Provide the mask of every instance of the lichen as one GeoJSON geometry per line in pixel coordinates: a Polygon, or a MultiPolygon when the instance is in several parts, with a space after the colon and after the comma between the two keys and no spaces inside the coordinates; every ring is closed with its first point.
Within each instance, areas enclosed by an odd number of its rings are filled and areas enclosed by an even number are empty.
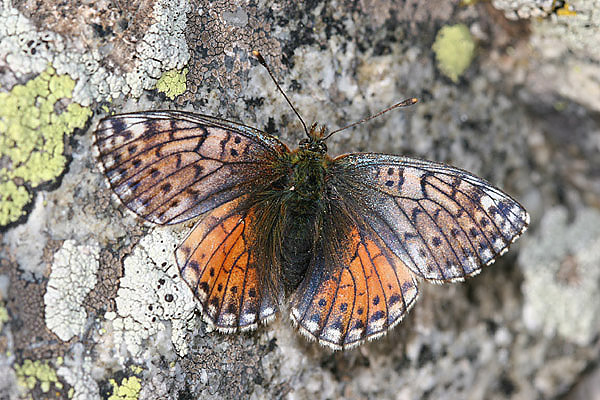
{"type": "Polygon", "coordinates": [[[72,348],[69,356],[65,358],[63,363],[57,368],[57,373],[65,382],[71,386],[67,394],[69,399],[78,400],[100,400],[98,384],[92,375],[92,370],[97,371],[97,365],[94,364],[90,355],[86,355],[87,351],[81,343],[75,343],[72,348]]]}
{"type": "Polygon", "coordinates": [[[135,53],[126,59],[135,61],[130,72],[125,73],[119,68],[108,68],[103,65],[108,54],[104,51],[86,46],[82,46],[65,39],[52,30],[39,30],[32,21],[11,6],[0,7],[0,51],[6,63],[18,79],[31,74],[39,74],[50,64],[61,74],[68,74],[76,83],[73,92],[73,101],[84,106],[89,106],[95,102],[110,101],[120,96],[129,94],[138,98],[144,89],[152,89],[163,72],[173,69],[181,69],[188,63],[189,55],[184,33],[190,8],[188,1],[176,2],[161,0],[155,2],[151,15],[141,15],[140,19],[152,18],[155,22],[149,26],[141,40],[136,40],[135,53]]]}
{"type": "Polygon", "coordinates": [[[468,27],[462,24],[448,26],[444,26],[438,33],[432,48],[435,53],[439,69],[454,82],[457,82],[459,78],[469,66],[474,58],[475,50],[475,43],[469,31],[468,27]]]}
{"type": "Polygon", "coordinates": [[[544,0],[493,0],[492,5],[503,12],[507,18],[512,20],[523,19],[540,18],[547,17],[553,13],[559,16],[573,16],[577,14],[572,8],[568,1],[544,0]]]}
{"type": "MultiPolygon", "coordinates": [[[[0,225],[5,225],[10,222],[18,220],[24,213],[23,209],[31,201],[31,196],[25,187],[16,185],[13,181],[0,182],[0,225]]],[[[0,176],[4,172],[0,169],[0,176]]]]}
{"type": "Polygon", "coordinates": [[[105,317],[111,322],[116,345],[124,344],[129,353],[135,357],[140,356],[143,352],[152,350],[142,344],[153,335],[168,332],[167,322],[171,323],[171,333],[169,346],[173,345],[179,355],[185,355],[188,349],[184,334],[193,326],[194,320],[195,301],[192,293],[179,275],[173,253],[181,238],[165,229],[156,229],[140,241],[131,255],[124,260],[124,275],[121,280],[116,300],[117,312],[109,312],[105,317]]]}
{"type": "Polygon", "coordinates": [[[153,89],[164,71],[175,69],[182,69],[187,63],[190,57],[184,33],[187,23],[187,13],[191,10],[188,1],[175,2],[164,0],[160,0],[155,3],[153,15],[156,21],[148,30],[136,48],[136,54],[138,61],[133,70],[126,75],[126,81],[131,89],[131,95],[138,98],[144,89],[153,89]]]}
{"type": "Polygon", "coordinates": [[[55,369],[47,362],[43,361],[26,359],[21,365],[15,365],[15,370],[17,377],[17,381],[20,386],[26,390],[31,391],[39,385],[40,390],[44,393],[48,393],[52,385],[58,389],[62,389],[63,385],[58,379],[55,369]]]}
{"type": "Polygon", "coordinates": [[[528,238],[524,241],[519,261],[524,271],[524,320],[529,330],[542,331],[548,336],[560,335],[567,340],[582,345],[588,344],[600,331],[600,246],[600,213],[593,209],[585,209],[578,211],[573,222],[569,222],[566,209],[558,207],[545,212],[537,235],[528,238]]]}
{"type": "Polygon", "coordinates": [[[63,341],[68,341],[74,336],[79,335],[83,332],[87,318],[83,302],[90,291],[95,286],[97,279],[96,274],[99,264],[98,258],[99,254],[99,248],[96,244],[88,245],[78,245],[72,240],[68,240],[63,243],[63,247],[55,254],[47,286],[46,293],[44,297],[46,326],[63,341]]]}
{"type": "Polygon", "coordinates": [[[164,93],[168,98],[172,100],[176,97],[184,93],[186,89],[186,77],[188,72],[188,68],[184,68],[183,70],[179,70],[173,69],[168,71],[163,74],[156,84],[156,88],[158,92],[164,93]]]}
{"type": "Polygon", "coordinates": [[[0,303],[0,332],[1,332],[5,323],[9,321],[10,318],[9,317],[8,312],[5,306],[1,301],[0,303]]]}
{"type": "Polygon", "coordinates": [[[61,113],[55,110],[71,98],[76,82],[67,75],[57,75],[53,67],[49,67],[43,72],[23,85],[15,85],[10,92],[0,93],[0,187],[5,190],[0,190],[0,225],[6,225],[19,219],[24,213],[24,207],[32,198],[31,190],[58,177],[64,170],[67,161],[64,152],[64,136],[72,133],[77,128],[82,128],[92,113],[90,109],[71,101],[61,113]]]}
{"type": "Polygon", "coordinates": [[[138,399],[138,396],[141,389],[141,379],[135,376],[133,376],[128,378],[124,378],[119,385],[114,379],[110,379],[109,382],[113,387],[113,391],[112,395],[108,397],[108,400],[134,400],[138,399]]]}

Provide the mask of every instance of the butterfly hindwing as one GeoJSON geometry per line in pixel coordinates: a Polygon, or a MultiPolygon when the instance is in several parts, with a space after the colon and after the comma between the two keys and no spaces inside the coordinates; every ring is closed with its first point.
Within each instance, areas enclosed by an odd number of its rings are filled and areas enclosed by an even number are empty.
{"type": "Polygon", "coordinates": [[[249,127],[206,116],[174,111],[158,111],[117,115],[103,119],[96,130],[96,142],[105,173],[113,190],[124,204],[131,210],[148,221],[160,224],[175,224],[197,216],[273,181],[278,174],[274,169],[280,156],[290,151],[286,146],[273,137],[249,127]]]}
{"type": "Polygon", "coordinates": [[[265,322],[272,318],[277,310],[276,299],[271,293],[267,293],[268,288],[260,286],[258,268],[265,268],[257,258],[256,247],[255,214],[256,209],[244,207],[248,196],[243,196],[238,199],[225,204],[207,213],[178,248],[175,253],[181,275],[199,300],[205,320],[215,326],[221,331],[230,332],[255,328],[259,322],[265,322]]]}
{"type": "Polygon", "coordinates": [[[353,348],[365,340],[379,337],[401,320],[415,302],[418,293],[416,283],[410,270],[373,235],[369,228],[360,222],[360,216],[349,217],[339,214],[334,206],[324,218],[322,238],[317,242],[312,261],[305,278],[291,299],[291,317],[305,335],[318,340],[320,344],[336,349],[353,348]]]}
{"type": "Polygon", "coordinates": [[[508,195],[481,179],[465,171],[442,164],[396,156],[373,154],[349,154],[335,159],[331,169],[332,183],[341,196],[355,207],[364,210],[364,220],[390,250],[397,256],[418,276],[434,281],[444,281],[459,280],[479,272],[482,266],[489,264],[506,251],[511,243],[527,228],[529,217],[524,208],[508,195]]]}

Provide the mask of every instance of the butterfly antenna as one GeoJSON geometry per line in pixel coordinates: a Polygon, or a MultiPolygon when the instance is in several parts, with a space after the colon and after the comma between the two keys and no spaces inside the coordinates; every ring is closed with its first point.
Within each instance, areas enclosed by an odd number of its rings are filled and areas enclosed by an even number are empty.
{"type": "Polygon", "coordinates": [[[355,126],[363,123],[380,116],[383,114],[396,108],[409,106],[414,104],[418,102],[418,98],[409,98],[387,108],[383,110],[376,114],[367,117],[359,121],[353,123],[346,126],[333,131],[321,140],[326,140],[331,136],[336,133],[355,126]]]}
{"type": "Polygon", "coordinates": [[[283,96],[297,116],[302,124],[306,134],[310,139],[310,136],[306,125],[304,121],[284,92],[281,88],[271,71],[262,55],[256,50],[252,51],[252,53],[263,66],[266,69],[277,88],[283,96]]]}

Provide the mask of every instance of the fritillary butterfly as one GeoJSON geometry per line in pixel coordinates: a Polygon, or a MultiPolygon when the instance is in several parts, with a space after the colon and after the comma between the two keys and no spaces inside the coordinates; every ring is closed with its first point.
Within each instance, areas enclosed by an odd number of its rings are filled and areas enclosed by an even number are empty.
{"type": "MultiPolygon", "coordinates": [[[[161,225],[175,224],[202,216],[175,253],[180,273],[197,298],[205,320],[224,333],[252,329],[273,319],[283,301],[289,301],[292,320],[304,335],[334,349],[346,349],[382,335],[403,319],[418,297],[417,278],[437,282],[460,281],[479,272],[483,266],[493,263],[526,229],[530,218],[524,208],[507,194],[469,172],[443,164],[393,155],[357,153],[332,158],[326,154],[325,129],[305,128],[307,136],[293,152],[278,139],[254,128],[209,116],[176,111],[147,111],[103,118],[96,131],[96,141],[106,176],[113,191],[128,208],[145,220],[161,225]]],[[[398,105],[414,104],[412,99],[398,105]]]]}

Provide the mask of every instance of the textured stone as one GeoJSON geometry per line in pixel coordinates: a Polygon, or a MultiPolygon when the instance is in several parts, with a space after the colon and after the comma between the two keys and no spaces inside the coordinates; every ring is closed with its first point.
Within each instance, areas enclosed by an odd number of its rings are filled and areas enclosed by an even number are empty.
{"type": "MultiPolygon", "coordinates": [[[[348,352],[333,353],[307,341],[292,328],[285,309],[275,322],[251,332],[227,336],[210,330],[196,314],[190,292],[178,276],[171,251],[192,225],[151,229],[112,199],[91,151],[96,117],[85,134],[72,136],[64,150],[69,164],[60,182],[39,192],[28,221],[0,234],[0,274],[9,281],[1,286],[8,317],[0,331],[0,398],[17,394],[15,370],[27,360],[50,362],[64,391],[82,399],[134,394],[140,398],[486,398],[554,398],[566,395],[598,361],[598,326],[593,317],[593,283],[574,280],[594,259],[595,228],[588,225],[600,206],[600,149],[595,76],[599,71],[594,44],[598,15],[593,1],[569,1],[576,15],[552,12],[543,21],[530,17],[512,23],[487,2],[440,1],[282,2],[271,7],[270,3],[141,1],[116,7],[113,2],[59,3],[25,0],[1,7],[0,42],[0,90],[7,92],[44,71],[50,62],[59,74],[67,74],[76,82],[72,98],[99,114],[168,108],[192,110],[245,123],[275,134],[292,147],[304,136],[301,125],[264,70],[249,54],[259,49],[270,64],[277,79],[307,123],[315,121],[334,129],[375,113],[404,98],[418,97],[420,103],[335,135],[327,142],[331,154],[360,151],[396,153],[447,162],[481,175],[522,201],[533,217],[530,231],[500,261],[466,283],[440,286],[422,283],[419,302],[403,322],[385,337],[348,352]],[[52,261],[67,243],[100,246],[96,284],[83,301],[87,325],[65,343],[46,327],[43,298],[54,268],[52,261]],[[431,46],[442,26],[466,25],[478,49],[457,84],[440,75],[431,46]],[[185,92],[171,101],[154,88],[167,71],[187,69],[185,92]],[[575,320],[567,307],[590,307],[575,320]],[[561,309],[552,305],[564,293],[571,293],[561,309]],[[553,296],[544,296],[543,284],[551,288],[553,296]]],[[[40,384],[28,395],[42,394],[40,384]]]]}

